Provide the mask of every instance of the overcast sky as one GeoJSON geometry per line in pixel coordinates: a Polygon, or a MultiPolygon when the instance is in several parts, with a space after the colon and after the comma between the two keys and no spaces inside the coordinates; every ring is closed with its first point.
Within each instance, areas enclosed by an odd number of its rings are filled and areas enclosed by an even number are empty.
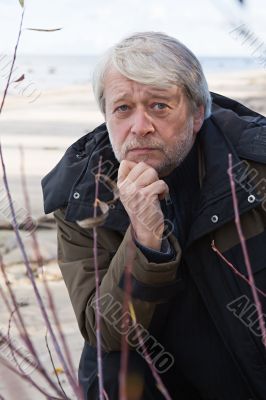
{"type": "MultiPolygon", "coordinates": [[[[120,0],[25,0],[26,9],[24,27],[39,28],[53,28],[62,27],[62,31],[51,33],[43,33],[24,30],[20,46],[20,53],[43,54],[99,54],[127,34],[138,31],[151,30],[163,31],[181,40],[199,56],[213,56],[226,55],[249,56],[251,51],[230,35],[230,23],[239,24],[243,21],[248,24],[260,40],[266,42],[266,13],[265,0],[247,0],[247,6],[242,10],[237,4],[237,0],[120,0]]],[[[0,53],[10,53],[13,49],[17,34],[21,10],[18,0],[0,0],[0,53]]]]}

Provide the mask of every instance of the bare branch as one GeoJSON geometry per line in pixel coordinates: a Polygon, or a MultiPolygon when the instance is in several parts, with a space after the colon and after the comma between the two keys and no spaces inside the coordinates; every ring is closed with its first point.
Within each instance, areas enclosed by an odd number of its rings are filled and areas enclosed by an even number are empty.
{"type": "MultiPolygon", "coordinates": [[[[22,30],[23,21],[24,17],[24,10],[25,12],[24,8],[22,12],[21,18],[18,36],[17,41],[15,47],[14,53],[12,61],[8,78],[4,93],[1,104],[0,109],[0,115],[1,115],[4,105],[7,94],[9,87],[16,59],[17,55],[17,51],[21,36],[22,30]]],[[[24,0],[23,3],[24,5],[24,0]]],[[[19,0],[21,1],[23,0],[19,0]]]]}
{"type": "Polygon", "coordinates": [[[53,368],[54,372],[58,382],[59,387],[60,387],[64,397],[66,400],[70,400],[69,399],[66,394],[63,388],[60,380],[54,363],[52,354],[49,346],[48,339],[47,334],[48,336],[48,332],[46,330],[45,339],[46,345],[49,355],[53,368]]]}
{"type": "Polygon", "coordinates": [[[235,223],[240,241],[241,246],[247,271],[248,275],[248,279],[251,287],[251,291],[253,296],[257,311],[259,320],[259,324],[261,331],[263,339],[263,343],[266,349],[266,332],[265,323],[263,315],[262,307],[255,284],[253,273],[247,248],[245,238],[243,233],[241,224],[239,211],[238,206],[238,202],[236,194],[235,185],[232,172],[232,154],[228,155],[229,164],[228,173],[230,181],[234,211],[235,215],[235,223]]]}
{"type": "MultiPolygon", "coordinates": [[[[96,328],[97,350],[97,358],[99,389],[99,400],[104,400],[103,374],[102,363],[102,358],[101,353],[102,349],[101,342],[100,319],[99,300],[100,295],[99,290],[100,279],[99,278],[98,262],[97,241],[97,228],[93,226],[93,254],[94,258],[95,280],[96,291],[95,294],[95,301],[96,323],[96,328]]],[[[102,157],[100,157],[98,169],[98,174],[95,179],[95,190],[94,213],[94,218],[98,217],[97,216],[97,210],[99,190],[99,175],[101,171],[102,157]]]]}
{"type": "MultiPolygon", "coordinates": [[[[211,245],[214,252],[216,252],[219,256],[233,271],[233,272],[246,282],[250,287],[251,285],[251,284],[248,278],[237,270],[237,269],[233,264],[228,261],[218,249],[216,246],[214,241],[212,241],[211,245]]],[[[256,290],[264,297],[266,297],[266,293],[257,287],[256,286],[256,290]]]]}

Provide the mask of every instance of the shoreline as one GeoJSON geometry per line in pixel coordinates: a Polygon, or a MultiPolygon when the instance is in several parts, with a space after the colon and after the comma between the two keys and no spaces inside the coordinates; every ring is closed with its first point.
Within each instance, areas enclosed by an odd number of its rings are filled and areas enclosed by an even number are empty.
{"type": "MultiPolygon", "coordinates": [[[[0,122],[3,151],[12,197],[18,207],[25,208],[25,203],[21,183],[21,157],[19,145],[24,147],[24,166],[33,217],[38,218],[44,215],[41,185],[41,180],[56,164],[60,160],[68,146],[87,132],[93,129],[104,120],[97,108],[90,85],[74,85],[61,89],[55,89],[43,92],[41,97],[35,102],[31,104],[23,96],[15,95],[8,96],[5,108],[0,122]]],[[[16,293],[19,302],[26,304],[22,311],[34,342],[39,349],[41,358],[46,364],[51,376],[55,379],[45,345],[45,328],[34,295],[33,290],[27,276],[17,244],[14,232],[1,229],[0,250],[7,265],[6,269],[11,284],[16,293]]],[[[56,261],[57,253],[56,229],[41,229],[36,231],[42,255],[44,259],[45,271],[56,304],[63,328],[73,356],[76,370],[77,369],[83,343],[65,285],[56,261]]],[[[206,74],[210,90],[235,99],[258,112],[266,114],[266,71],[241,72],[206,74]]],[[[25,389],[21,393],[21,400],[32,398],[39,400],[44,397],[23,382],[18,380],[17,387],[25,389]]],[[[33,268],[35,268],[35,255],[32,249],[31,237],[23,233],[22,237],[33,268]]],[[[10,375],[9,380],[0,382],[0,393],[5,397],[10,398],[12,388],[10,384],[13,380],[15,375],[10,375]]],[[[2,329],[6,332],[10,317],[9,313],[0,300],[0,309],[2,313],[2,329]]],[[[40,273],[36,283],[45,299],[40,273]]],[[[12,335],[17,339],[19,335],[12,327],[12,335]]],[[[2,276],[0,273],[0,283],[6,291],[2,276]]],[[[63,372],[62,377],[63,384],[67,387],[65,376],[63,372]]],[[[7,373],[3,369],[0,364],[0,373],[7,373]]],[[[3,217],[0,208],[0,223],[3,217]]],[[[60,364],[56,359],[56,366],[60,368],[60,364]]],[[[0,188],[3,197],[3,188],[1,183],[0,188]]],[[[38,379],[33,373],[33,377],[39,383],[38,379]]]]}
{"type": "MultiPolygon", "coordinates": [[[[8,96],[0,123],[2,146],[11,192],[15,202],[23,207],[24,203],[21,184],[21,156],[19,146],[23,146],[24,152],[24,165],[32,209],[33,217],[38,218],[44,215],[41,185],[41,180],[59,161],[69,146],[88,132],[105,121],[97,107],[90,84],[85,85],[72,85],[59,90],[55,89],[46,91],[36,102],[31,104],[22,96],[8,96]]],[[[255,111],[266,114],[266,103],[265,99],[266,87],[266,71],[256,71],[244,71],[228,73],[210,73],[206,75],[210,90],[232,98],[251,108],[255,111]]],[[[4,219],[0,211],[0,222],[4,219]]]]}

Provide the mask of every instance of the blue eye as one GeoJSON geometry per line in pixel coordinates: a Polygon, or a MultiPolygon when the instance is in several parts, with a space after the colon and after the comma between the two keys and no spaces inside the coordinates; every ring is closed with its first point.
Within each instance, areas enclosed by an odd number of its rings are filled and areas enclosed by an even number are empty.
{"type": "Polygon", "coordinates": [[[157,105],[158,107],[159,110],[163,110],[167,107],[169,107],[164,103],[155,103],[154,105],[154,109],[157,105]]]}
{"type": "Polygon", "coordinates": [[[126,105],[122,105],[118,107],[117,108],[116,110],[123,112],[127,111],[128,110],[128,106],[126,105]]]}

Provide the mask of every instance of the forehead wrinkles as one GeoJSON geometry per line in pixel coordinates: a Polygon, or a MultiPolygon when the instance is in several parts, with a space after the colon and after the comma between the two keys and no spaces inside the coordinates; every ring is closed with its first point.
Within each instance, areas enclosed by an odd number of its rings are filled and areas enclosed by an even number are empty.
{"type": "Polygon", "coordinates": [[[130,80],[126,78],[119,78],[114,76],[113,79],[110,79],[105,86],[105,88],[113,97],[114,95],[117,97],[129,95],[133,94],[135,92],[139,92],[145,89],[143,84],[130,80]]]}
{"type": "Polygon", "coordinates": [[[112,95],[115,93],[120,92],[124,92],[131,82],[129,79],[119,74],[111,72],[109,72],[106,76],[104,82],[104,93],[109,92],[107,93],[112,95]]]}
{"type": "Polygon", "coordinates": [[[160,96],[175,97],[179,91],[177,86],[161,87],[154,85],[146,84],[132,80],[122,75],[118,71],[110,70],[106,75],[104,85],[104,92],[105,98],[108,91],[108,98],[116,99],[120,97],[122,98],[129,97],[133,95],[139,95],[141,94],[149,96],[160,96]]]}
{"type": "Polygon", "coordinates": [[[154,98],[163,99],[169,101],[174,101],[174,100],[178,101],[180,98],[180,94],[177,87],[172,88],[167,90],[137,83],[133,82],[132,85],[128,85],[126,88],[124,84],[118,85],[113,84],[110,86],[110,90],[108,90],[108,101],[115,103],[121,100],[132,99],[140,99],[144,101],[154,97],[154,98]]]}

